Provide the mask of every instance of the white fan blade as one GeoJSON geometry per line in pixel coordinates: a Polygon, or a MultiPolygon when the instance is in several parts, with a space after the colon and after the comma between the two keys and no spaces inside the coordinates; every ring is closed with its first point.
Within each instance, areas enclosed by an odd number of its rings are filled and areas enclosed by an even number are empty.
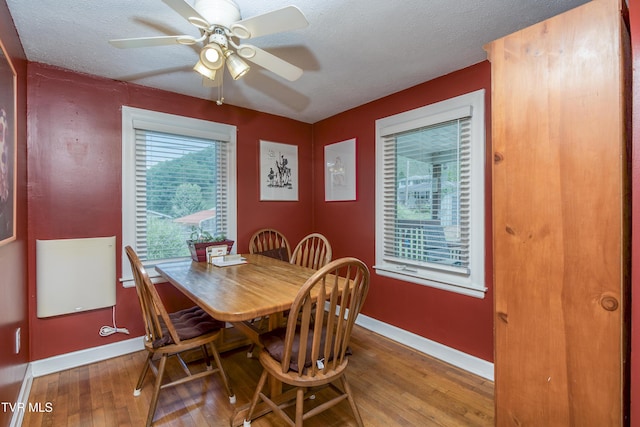
{"type": "Polygon", "coordinates": [[[166,4],[175,11],[182,16],[191,23],[197,27],[202,29],[206,29],[210,26],[205,18],[195,9],[188,3],[184,0],[161,0],[166,4]]]}
{"type": "Polygon", "coordinates": [[[237,51],[238,55],[274,73],[290,81],[295,81],[303,74],[303,70],[295,65],[289,63],[274,55],[252,45],[241,45],[237,51]]]}
{"type": "Polygon", "coordinates": [[[121,49],[128,48],[148,47],[178,44],[184,44],[188,45],[196,43],[197,41],[194,37],[183,35],[178,36],[162,36],[138,38],[117,39],[109,40],[109,43],[114,46],[121,49]]]}
{"type": "Polygon", "coordinates": [[[269,12],[249,18],[241,20],[231,25],[230,29],[235,36],[241,39],[253,38],[276,33],[304,28],[310,25],[303,13],[296,6],[287,6],[287,7],[269,12]]]}

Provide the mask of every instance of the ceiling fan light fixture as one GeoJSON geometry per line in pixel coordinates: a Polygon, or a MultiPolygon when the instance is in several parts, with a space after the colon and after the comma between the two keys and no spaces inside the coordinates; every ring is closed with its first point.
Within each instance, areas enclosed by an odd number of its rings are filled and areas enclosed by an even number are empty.
{"type": "Polygon", "coordinates": [[[210,79],[210,80],[214,80],[216,76],[216,70],[208,67],[200,60],[199,60],[193,68],[194,70],[203,76],[210,79]]]}
{"type": "Polygon", "coordinates": [[[223,52],[219,45],[215,43],[209,43],[201,50],[200,55],[200,61],[207,67],[212,70],[216,70],[222,67],[224,62],[223,52]]]}
{"type": "Polygon", "coordinates": [[[243,60],[233,52],[229,50],[225,50],[224,53],[226,60],[227,67],[233,79],[237,80],[246,74],[250,69],[249,65],[243,60]]]}

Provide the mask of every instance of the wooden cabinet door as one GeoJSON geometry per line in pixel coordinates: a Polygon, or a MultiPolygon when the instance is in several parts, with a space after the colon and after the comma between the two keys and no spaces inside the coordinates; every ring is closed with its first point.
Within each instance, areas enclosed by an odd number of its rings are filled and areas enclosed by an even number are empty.
{"type": "Polygon", "coordinates": [[[624,59],[627,55],[628,37],[621,18],[620,0],[597,0],[496,41],[486,47],[492,67],[493,211],[495,311],[495,383],[496,417],[498,426],[621,426],[625,411],[625,370],[623,359],[626,352],[625,300],[628,286],[627,212],[624,59]]]}

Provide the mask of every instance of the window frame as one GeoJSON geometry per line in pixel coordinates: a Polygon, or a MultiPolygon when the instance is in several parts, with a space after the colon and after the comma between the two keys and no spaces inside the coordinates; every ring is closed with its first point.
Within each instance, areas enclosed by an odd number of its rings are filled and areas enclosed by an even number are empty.
{"type": "MultiPolygon", "coordinates": [[[[228,227],[226,234],[227,238],[237,241],[237,155],[236,126],[138,108],[126,106],[122,106],[122,247],[131,246],[136,250],[135,194],[136,184],[136,127],[148,130],[186,136],[224,141],[228,144],[227,161],[228,180],[227,223],[228,227]]],[[[133,277],[127,257],[123,250],[122,255],[122,281],[125,287],[133,287],[133,277]]],[[[159,261],[142,261],[151,278],[158,278],[159,274],[155,271],[154,264],[159,261]]]]}
{"type": "Polygon", "coordinates": [[[375,206],[375,262],[374,269],[376,274],[404,281],[432,287],[479,298],[484,298],[487,289],[485,285],[485,129],[485,90],[481,89],[476,91],[376,120],[375,126],[376,142],[376,195],[384,194],[384,142],[386,136],[441,123],[460,117],[461,112],[471,110],[471,155],[470,166],[471,172],[470,183],[471,189],[469,225],[471,229],[469,251],[469,275],[443,269],[431,269],[426,266],[417,266],[409,261],[405,264],[391,263],[384,259],[385,228],[384,213],[384,198],[376,196],[375,206]]]}

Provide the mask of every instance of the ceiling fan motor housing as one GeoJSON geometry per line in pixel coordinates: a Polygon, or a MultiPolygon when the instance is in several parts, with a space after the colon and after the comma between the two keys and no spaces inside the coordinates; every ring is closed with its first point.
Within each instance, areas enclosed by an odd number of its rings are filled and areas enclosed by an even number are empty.
{"type": "Polygon", "coordinates": [[[233,0],[195,0],[194,9],[204,17],[210,25],[218,25],[226,28],[230,28],[232,24],[242,19],[238,5],[233,0]]]}

